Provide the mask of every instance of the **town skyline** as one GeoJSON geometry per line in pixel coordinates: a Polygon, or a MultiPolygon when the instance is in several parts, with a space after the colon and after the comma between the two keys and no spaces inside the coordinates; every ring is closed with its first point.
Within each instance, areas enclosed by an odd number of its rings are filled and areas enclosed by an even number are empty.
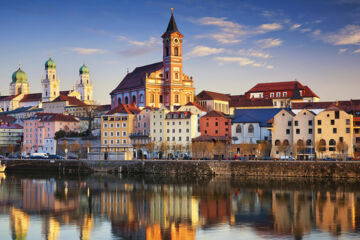
{"type": "MultiPolygon", "coordinates": [[[[357,98],[357,90],[360,86],[358,64],[360,60],[360,24],[357,18],[360,7],[360,2],[340,0],[314,4],[302,7],[300,16],[296,9],[301,5],[300,1],[287,5],[282,1],[278,1],[272,5],[264,3],[252,4],[247,1],[238,2],[226,1],[222,5],[212,0],[205,8],[200,1],[195,3],[191,1],[166,3],[159,1],[136,3],[108,1],[101,5],[94,2],[77,2],[71,5],[68,1],[57,7],[55,3],[45,3],[39,0],[29,4],[25,2],[21,4],[10,2],[5,3],[0,15],[4,33],[0,39],[2,56],[0,62],[0,77],[5,85],[11,81],[11,76],[20,62],[23,70],[27,73],[32,92],[38,92],[41,88],[41,78],[43,74],[43,63],[51,56],[57,64],[58,74],[63,84],[62,90],[71,88],[74,82],[79,79],[78,70],[84,62],[90,68],[90,78],[94,83],[94,99],[101,103],[110,103],[109,93],[121,81],[128,71],[133,71],[135,67],[149,64],[161,60],[162,41],[160,36],[166,29],[171,7],[173,7],[179,29],[184,35],[184,71],[193,76],[196,94],[205,89],[237,95],[243,94],[258,82],[274,82],[299,80],[305,84],[310,85],[323,101],[357,98]],[[16,21],[14,12],[23,14],[16,21]],[[150,22],[144,15],[145,11],[151,18],[150,22]],[[336,20],[330,17],[337,13],[336,20]],[[321,14],[315,14],[321,8],[321,14]]],[[[1,94],[6,95],[8,89],[2,89],[1,94]]]]}

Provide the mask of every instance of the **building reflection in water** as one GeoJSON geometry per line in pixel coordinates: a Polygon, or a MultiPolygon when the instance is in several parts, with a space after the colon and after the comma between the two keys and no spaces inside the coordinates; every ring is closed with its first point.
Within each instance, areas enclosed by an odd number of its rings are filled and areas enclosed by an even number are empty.
{"type": "Polygon", "coordinates": [[[63,226],[75,226],[78,230],[76,238],[83,240],[91,239],[92,233],[98,229],[104,221],[110,223],[112,238],[117,239],[135,239],[160,240],[195,239],[197,230],[201,229],[205,231],[226,225],[232,228],[250,227],[256,235],[267,238],[292,237],[300,239],[316,230],[338,236],[347,232],[358,234],[360,227],[359,191],[348,192],[332,190],[315,191],[296,189],[266,188],[250,187],[234,188],[228,183],[213,181],[203,185],[187,184],[146,184],[141,182],[110,178],[109,180],[91,178],[87,181],[69,181],[49,179],[24,179],[3,176],[0,185],[0,214],[5,214],[9,216],[9,229],[13,239],[40,239],[29,235],[31,224],[41,224],[41,238],[49,240],[54,239],[60,239],[63,226]],[[36,221],[30,221],[33,215],[38,216],[36,221]]]}

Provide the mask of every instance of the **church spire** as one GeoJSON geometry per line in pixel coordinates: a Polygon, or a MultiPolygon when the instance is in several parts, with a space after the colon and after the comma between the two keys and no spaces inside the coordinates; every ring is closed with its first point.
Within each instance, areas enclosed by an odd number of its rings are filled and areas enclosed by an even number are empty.
{"type": "Polygon", "coordinates": [[[165,33],[163,34],[170,34],[175,32],[179,32],[180,33],[177,27],[174,17],[173,12],[173,8],[171,8],[171,17],[167,28],[165,33]]]}

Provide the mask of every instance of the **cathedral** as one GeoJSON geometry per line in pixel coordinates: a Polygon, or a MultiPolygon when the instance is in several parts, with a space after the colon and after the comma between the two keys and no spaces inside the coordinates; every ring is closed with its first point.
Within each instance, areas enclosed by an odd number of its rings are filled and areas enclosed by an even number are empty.
{"type": "Polygon", "coordinates": [[[64,91],[60,91],[60,80],[56,73],[56,64],[50,57],[45,63],[45,75],[41,81],[42,89],[42,93],[30,93],[30,87],[26,73],[19,67],[18,70],[13,73],[9,89],[9,96],[0,96],[0,111],[11,111],[23,107],[37,107],[41,108],[43,102],[50,102],[62,95],[75,97],[87,104],[93,104],[93,85],[89,78],[89,68],[84,65],[79,68],[79,76],[80,78],[75,85],[72,90],[64,91]]]}
{"type": "Polygon", "coordinates": [[[163,61],[135,68],[132,72],[127,74],[117,87],[110,93],[111,97],[111,107],[114,108],[120,104],[136,104],[137,107],[143,107],[147,106],[154,107],[159,107],[163,105],[168,107],[173,106],[182,106],[189,102],[194,101],[194,94],[193,79],[183,73],[183,66],[182,59],[183,53],[182,48],[183,40],[183,36],[179,31],[172,11],[168,26],[165,32],[162,36],[163,48],[163,61]]]}

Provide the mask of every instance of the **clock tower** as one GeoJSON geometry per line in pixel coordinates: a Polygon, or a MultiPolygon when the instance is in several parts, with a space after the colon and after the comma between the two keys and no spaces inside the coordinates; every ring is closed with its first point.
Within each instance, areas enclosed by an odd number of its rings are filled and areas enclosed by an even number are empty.
{"type": "Polygon", "coordinates": [[[172,11],[171,16],[166,32],[162,35],[163,43],[163,59],[164,71],[163,75],[164,83],[164,90],[163,94],[164,98],[163,101],[166,106],[173,105],[179,105],[183,102],[181,98],[182,94],[176,89],[176,86],[181,86],[183,78],[182,50],[183,35],[179,31],[176,24],[173,13],[173,8],[172,11]]]}

